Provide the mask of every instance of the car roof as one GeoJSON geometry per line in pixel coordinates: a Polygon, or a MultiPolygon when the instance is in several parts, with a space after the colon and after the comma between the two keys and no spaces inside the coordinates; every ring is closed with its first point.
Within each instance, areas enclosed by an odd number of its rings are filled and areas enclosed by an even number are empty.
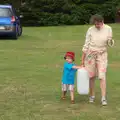
{"type": "Polygon", "coordinates": [[[9,5],[0,5],[0,8],[11,8],[13,6],[9,5]]]}

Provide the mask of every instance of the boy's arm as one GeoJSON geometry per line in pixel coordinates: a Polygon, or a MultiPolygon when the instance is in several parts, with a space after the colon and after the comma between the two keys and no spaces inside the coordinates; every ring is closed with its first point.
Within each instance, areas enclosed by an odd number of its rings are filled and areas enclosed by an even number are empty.
{"type": "Polygon", "coordinates": [[[76,69],[80,69],[82,67],[80,66],[76,66],[76,65],[71,68],[76,69]]]}
{"type": "Polygon", "coordinates": [[[83,66],[78,66],[74,64],[68,64],[64,67],[70,70],[73,69],[78,69],[82,67],[83,66]]]}

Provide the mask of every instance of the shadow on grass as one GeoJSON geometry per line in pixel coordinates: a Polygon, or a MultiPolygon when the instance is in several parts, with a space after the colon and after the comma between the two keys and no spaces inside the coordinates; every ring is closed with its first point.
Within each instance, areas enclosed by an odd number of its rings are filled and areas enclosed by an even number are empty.
{"type": "Polygon", "coordinates": [[[12,38],[13,37],[7,36],[0,36],[0,40],[16,40],[12,38]]]}

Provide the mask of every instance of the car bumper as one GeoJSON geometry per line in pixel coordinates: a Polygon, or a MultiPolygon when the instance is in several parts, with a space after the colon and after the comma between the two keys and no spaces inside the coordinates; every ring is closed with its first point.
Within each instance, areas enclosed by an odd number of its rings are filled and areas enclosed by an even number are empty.
{"type": "Polygon", "coordinates": [[[15,35],[15,32],[13,31],[3,31],[5,32],[1,31],[3,32],[0,31],[0,36],[10,36],[15,35]]]}
{"type": "Polygon", "coordinates": [[[9,26],[8,28],[6,27],[3,28],[5,29],[0,29],[0,36],[6,36],[4,35],[8,36],[6,35],[10,36],[14,35],[16,33],[16,29],[15,28],[17,27],[13,26],[9,26]]]}

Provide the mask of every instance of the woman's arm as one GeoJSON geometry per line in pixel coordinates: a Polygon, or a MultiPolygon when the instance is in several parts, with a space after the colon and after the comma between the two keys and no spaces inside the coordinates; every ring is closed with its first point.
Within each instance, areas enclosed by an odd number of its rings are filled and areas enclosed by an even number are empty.
{"type": "Polygon", "coordinates": [[[85,66],[84,61],[85,61],[86,53],[83,52],[82,55],[82,61],[81,59],[82,63],[83,68],[85,66]]]}
{"type": "Polygon", "coordinates": [[[85,53],[88,51],[90,42],[91,42],[91,28],[89,28],[86,34],[85,41],[85,42],[83,46],[82,51],[85,53]]]}
{"type": "Polygon", "coordinates": [[[82,55],[82,59],[81,57],[82,61],[81,59],[82,63],[83,68],[85,66],[84,63],[87,51],[88,51],[90,42],[91,42],[91,28],[89,28],[86,34],[86,37],[85,42],[83,46],[82,53],[83,51],[82,55]]]}

